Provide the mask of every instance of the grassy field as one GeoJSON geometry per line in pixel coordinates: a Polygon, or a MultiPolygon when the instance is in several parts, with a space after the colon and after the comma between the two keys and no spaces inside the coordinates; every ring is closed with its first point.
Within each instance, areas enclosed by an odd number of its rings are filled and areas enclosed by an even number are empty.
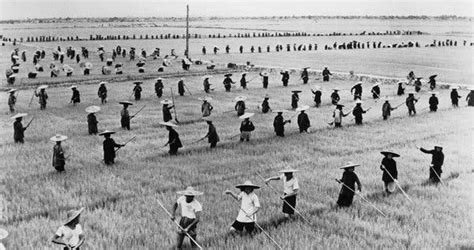
{"type": "MultiPolygon", "coordinates": [[[[146,108],[132,122],[130,131],[120,130],[118,101],[127,99],[133,86],[131,82],[109,83],[109,101],[98,114],[99,130],[110,129],[119,131],[114,137],[119,144],[134,136],[138,137],[118,153],[117,163],[113,166],[102,165],[102,137],[87,135],[85,107],[99,102],[96,85],[80,85],[82,103],[75,107],[68,105],[71,93],[67,87],[47,89],[50,99],[47,110],[39,111],[37,100],[28,108],[32,89],[19,92],[18,109],[37,118],[27,132],[24,146],[12,143],[12,126],[5,104],[0,109],[1,194],[4,206],[1,222],[11,234],[5,242],[7,249],[52,248],[49,239],[63,220],[68,209],[85,206],[82,222],[87,238],[85,249],[170,249],[174,243],[176,229],[158,205],[157,198],[170,208],[177,196],[174,192],[192,185],[206,194],[198,198],[204,207],[202,222],[198,226],[200,243],[210,249],[274,248],[262,232],[253,238],[228,236],[227,231],[239,211],[236,203],[221,192],[248,179],[263,186],[255,173],[270,176],[286,166],[302,170],[297,176],[302,187],[297,207],[310,219],[311,225],[299,219],[283,222],[280,201],[273,191],[265,187],[257,191],[263,206],[258,221],[285,249],[336,248],[405,248],[418,249],[474,247],[472,236],[474,232],[473,163],[473,110],[461,102],[461,108],[451,109],[447,90],[441,90],[440,109],[436,114],[427,112],[428,94],[423,90],[416,117],[407,117],[406,106],[401,106],[387,122],[381,119],[381,102],[376,103],[368,98],[369,84],[365,84],[363,108],[373,107],[365,117],[363,126],[353,126],[350,116],[345,119],[343,129],[328,128],[333,106],[329,104],[330,89],[335,86],[346,90],[354,83],[343,80],[323,84],[323,107],[308,110],[312,125],[310,134],[298,134],[295,118],[286,128],[286,138],[276,138],[271,127],[274,115],[260,113],[257,108],[266,93],[271,94],[270,104],[273,109],[290,107],[290,89],[303,89],[300,104],[313,104],[309,89],[317,82],[302,87],[293,75],[289,88],[282,88],[277,75],[272,73],[269,90],[262,90],[259,80],[251,81],[248,91],[237,89],[230,93],[223,92],[220,76],[210,79],[217,91],[211,94],[217,117],[215,124],[222,141],[215,150],[210,150],[205,142],[190,144],[207,133],[207,125],[201,121],[178,127],[184,147],[178,157],[169,157],[161,146],[167,141],[167,131],[157,125],[161,119],[161,106],[152,91],[154,81],[145,81],[142,101],[131,107],[131,114],[146,104],[146,108]],[[363,185],[363,194],[388,215],[384,218],[358,197],[350,209],[333,209],[340,188],[334,180],[343,174],[338,168],[349,159],[363,165],[356,170],[363,185]],[[411,205],[399,192],[389,197],[384,197],[379,165],[382,158],[378,151],[390,149],[403,155],[398,160],[400,182],[415,203],[411,205]],[[257,127],[249,144],[228,137],[237,134],[240,123],[234,112],[223,113],[234,108],[233,98],[238,95],[248,95],[248,108],[258,113],[252,119],[257,127]],[[443,178],[447,186],[427,185],[429,157],[416,150],[415,144],[430,148],[436,144],[443,144],[446,157],[443,178]],[[64,144],[68,159],[65,173],[57,174],[51,166],[52,143],[48,138],[56,133],[68,134],[69,138],[64,144]]],[[[185,80],[193,95],[176,98],[178,118],[181,122],[196,120],[200,118],[200,102],[197,98],[203,95],[201,78],[194,77],[185,80]]],[[[351,107],[353,102],[348,90],[341,92],[342,102],[351,107]]],[[[176,89],[177,79],[165,79],[166,94],[169,98],[169,87],[176,89]]],[[[382,95],[395,95],[395,86],[382,85],[382,95]]],[[[393,105],[404,103],[404,98],[394,96],[393,105]]],[[[0,101],[6,102],[6,93],[0,93],[0,101]]],[[[281,183],[273,183],[279,190],[281,183]]]]}

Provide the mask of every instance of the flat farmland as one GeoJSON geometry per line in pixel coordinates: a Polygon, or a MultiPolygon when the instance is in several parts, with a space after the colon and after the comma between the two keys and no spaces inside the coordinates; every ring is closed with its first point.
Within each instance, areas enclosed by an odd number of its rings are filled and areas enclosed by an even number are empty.
{"type": "MultiPolygon", "coordinates": [[[[2,223],[11,234],[5,243],[7,249],[52,247],[48,240],[64,218],[67,209],[85,205],[82,223],[87,236],[85,248],[171,248],[174,243],[176,229],[156,203],[159,198],[169,209],[177,196],[176,191],[192,185],[206,194],[198,198],[204,207],[202,222],[198,226],[200,243],[209,249],[272,248],[272,243],[261,233],[253,237],[230,236],[226,232],[238,213],[237,204],[221,192],[248,179],[263,186],[255,174],[274,175],[280,168],[293,167],[302,170],[297,176],[302,188],[297,206],[312,224],[299,219],[282,221],[281,206],[277,194],[265,187],[257,191],[263,206],[257,221],[285,248],[307,249],[312,247],[325,248],[457,248],[474,246],[470,236],[474,231],[472,188],[473,137],[472,108],[466,107],[463,101],[458,109],[451,109],[447,90],[440,90],[440,110],[434,114],[427,111],[429,93],[424,89],[420,94],[417,117],[407,117],[405,105],[396,110],[389,121],[381,121],[381,103],[370,100],[368,92],[369,83],[364,83],[364,108],[373,107],[365,116],[363,126],[354,126],[350,116],[344,119],[344,129],[327,128],[334,108],[329,101],[330,88],[341,87],[341,102],[352,108],[352,98],[347,90],[354,82],[334,81],[323,84],[313,79],[309,85],[302,86],[293,73],[288,89],[280,86],[279,75],[271,73],[270,89],[262,90],[260,80],[250,81],[248,91],[234,89],[232,93],[223,92],[220,75],[210,79],[216,89],[212,94],[216,117],[215,125],[222,141],[211,151],[205,142],[191,144],[207,133],[207,125],[200,121],[178,127],[184,147],[178,157],[169,157],[161,146],[167,141],[167,132],[157,124],[162,120],[159,100],[153,95],[153,81],[144,81],[143,99],[130,108],[132,114],[145,104],[146,109],[133,120],[130,132],[119,130],[119,101],[127,99],[133,86],[132,82],[109,83],[109,101],[98,114],[99,130],[110,129],[119,131],[114,137],[119,144],[134,136],[138,137],[118,153],[117,164],[107,167],[102,164],[101,137],[87,135],[85,107],[99,104],[96,85],[80,85],[82,103],[75,107],[68,105],[71,90],[65,87],[48,88],[50,99],[47,110],[40,112],[36,101],[28,108],[31,89],[20,92],[18,109],[35,116],[36,120],[26,132],[26,143],[18,146],[12,142],[12,130],[5,105],[0,108],[1,119],[0,156],[4,160],[0,167],[3,174],[1,185],[5,208],[2,223]],[[267,93],[271,96],[270,104],[273,109],[290,107],[290,89],[302,89],[300,104],[313,105],[310,90],[317,84],[323,86],[323,104],[321,108],[311,108],[308,112],[312,125],[309,134],[298,134],[295,118],[286,128],[286,138],[278,138],[272,133],[273,114],[261,114],[257,107],[267,93]],[[363,185],[363,194],[374,204],[386,213],[387,217],[381,216],[358,197],[350,209],[333,209],[340,188],[334,180],[343,174],[337,167],[349,160],[363,164],[356,170],[363,185]],[[384,196],[379,165],[382,158],[378,152],[387,148],[403,155],[398,161],[401,184],[415,203],[409,203],[399,192],[389,197],[384,196]],[[248,109],[257,113],[252,119],[257,128],[249,144],[228,138],[238,133],[240,121],[232,111],[234,105],[233,97],[246,94],[248,109]],[[429,158],[416,150],[415,144],[429,148],[436,144],[443,144],[446,157],[442,178],[446,186],[427,186],[429,158]],[[68,159],[65,174],[56,174],[50,164],[53,143],[47,139],[56,133],[66,134],[71,138],[64,143],[68,159]]],[[[197,97],[203,96],[201,77],[193,77],[184,79],[192,95],[176,98],[178,118],[181,122],[200,120],[200,102],[197,97]]],[[[392,104],[397,105],[404,102],[404,97],[395,96],[395,86],[382,85],[382,95],[393,96],[392,104]]],[[[165,79],[165,97],[170,98],[169,87],[176,89],[177,78],[165,79]]],[[[253,79],[257,74],[251,73],[247,79],[253,79]]],[[[6,94],[2,92],[0,99],[5,100],[6,94]]],[[[277,188],[282,184],[272,183],[277,188]]]]}

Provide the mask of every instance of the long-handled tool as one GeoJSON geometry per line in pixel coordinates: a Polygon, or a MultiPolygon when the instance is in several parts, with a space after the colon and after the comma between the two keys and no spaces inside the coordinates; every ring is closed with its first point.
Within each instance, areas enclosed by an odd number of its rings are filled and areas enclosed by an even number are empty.
{"type": "Polygon", "coordinates": [[[186,84],[183,84],[185,88],[189,93],[191,96],[192,94],[190,90],[189,90],[186,84]]]}
{"type": "Polygon", "coordinates": [[[141,109],[139,109],[133,116],[132,115],[130,119],[134,119],[132,118],[136,117],[136,115],[142,111],[146,106],[145,104],[141,109]]]}
{"type": "MultiPolygon", "coordinates": [[[[284,199],[280,199],[287,205],[300,216],[303,220],[309,224],[311,224],[309,220],[305,217],[294,207],[285,200],[284,199]]],[[[274,188],[269,184],[266,181],[259,173],[255,173],[265,182],[266,186],[267,186],[274,191],[279,195],[280,193],[274,188]]]]}
{"type": "Polygon", "coordinates": [[[31,124],[35,118],[34,116],[30,121],[24,128],[25,131],[31,124]]]}
{"type": "Polygon", "coordinates": [[[412,199],[411,201],[411,198],[410,198],[399,184],[398,182],[390,173],[385,167],[383,164],[382,166],[381,166],[384,171],[388,174],[398,187],[406,198],[411,202],[414,203],[412,199]]]}
{"type": "MultiPolygon", "coordinates": [[[[179,223],[174,220],[172,220],[178,227],[181,231],[185,233],[188,238],[200,249],[203,249],[191,236],[188,232],[184,230],[184,228],[179,225],[179,223]]],[[[171,219],[173,218],[172,214],[168,211],[160,201],[161,200],[157,199],[156,200],[159,204],[161,207],[171,219]]]]}
{"type": "Polygon", "coordinates": [[[123,145],[123,146],[116,149],[115,152],[119,151],[121,148],[125,146],[130,142],[136,138],[136,136],[135,136],[130,139],[124,144],[123,145]]]}
{"type": "MultiPolygon", "coordinates": [[[[438,174],[436,170],[435,170],[431,164],[430,165],[431,170],[435,173],[435,174],[439,180],[442,185],[445,186],[446,186],[444,182],[443,182],[441,178],[438,174]]],[[[429,159],[425,156],[422,156],[427,159],[429,159]]],[[[418,148],[417,145],[416,147],[418,148]]]]}
{"type": "Polygon", "coordinates": [[[374,205],[371,203],[360,194],[356,192],[351,188],[339,180],[337,179],[335,179],[338,183],[343,185],[343,186],[347,188],[351,191],[358,195],[360,197],[366,202],[370,205],[382,215],[385,217],[387,216],[379,209],[374,205]]]}
{"type": "Polygon", "coordinates": [[[33,100],[36,94],[36,90],[35,90],[32,95],[32,96],[28,105],[28,107],[30,107],[33,100]]]}

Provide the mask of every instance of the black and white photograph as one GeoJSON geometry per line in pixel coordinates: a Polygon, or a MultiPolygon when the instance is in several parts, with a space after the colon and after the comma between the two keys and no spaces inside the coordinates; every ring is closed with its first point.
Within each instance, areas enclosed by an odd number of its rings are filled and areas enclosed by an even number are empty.
{"type": "Polygon", "coordinates": [[[0,142],[0,249],[344,249],[474,249],[474,2],[468,0],[145,0],[0,0],[0,142]]]}

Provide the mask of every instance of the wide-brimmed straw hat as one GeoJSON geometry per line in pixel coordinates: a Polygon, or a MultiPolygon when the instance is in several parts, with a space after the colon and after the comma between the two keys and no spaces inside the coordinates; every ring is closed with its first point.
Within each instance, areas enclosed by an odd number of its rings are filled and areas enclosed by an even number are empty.
{"type": "Polygon", "coordinates": [[[267,94],[265,94],[264,98],[267,99],[269,99],[271,97],[267,94]]]}
{"type": "Polygon", "coordinates": [[[18,90],[13,88],[9,90],[8,93],[12,93],[17,91],[18,90]]]}
{"type": "Polygon", "coordinates": [[[170,122],[159,122],[160,125],[171,127],[178,127],[178,125],[174,123],[170,122]]]}
{"type": "Polygon", "coordinates": [[[193,188],[192,186],[188,186],[185,190],[175,192],[178,193],[176,194],[187,196],[198,196],[203,194],[203,192],[198,191],[193,188]]]}
{"type": "Polygon", "coordinates": [[[230,73],[224,75],[225,77],[229,77],[233,75],[230,73]]]}
{"type": "Polygon", "coordinates": [[[212,97],[211,97],[205,96],[207,97],[199,97],[198,100],[205,101],[211,101],[212,99],[212,97]]]}
{"type": "Polygon", "coordinates": [[[344,169],[356,167],[360,166],[360,164],[353,163],[351,162],[347,162],[344,166],[340,167],[340,169],[344,169]]]}
{"type": "Polygon", "coordinates": [[[248,98],[245,96],[238,96],[234,98],[234,101],[244,101],[248,98]]]}
{"type": "Polygon", "coordinates": [[[271,111],[274,113],[283,113],[290,112],[288,110],[280,109],[276,109],[271,111]]]}
{"type": "Polygon", "coordinates": [[[260,74],[262,74],[262,76],[269,76],[268,72],[264,72],[260,74]]]}
{"type": "Polygon", "coordinates": [[[15,115],[11,117],[11,119],[15,119],[27,116],[27,113],[17,113],[19,114],[15,114],[15,115]]]}
{"type": "Polygon", "coordinates": [[[254,113],[246,113],[244,114],[240,116],[239,115],[239,119],[244,119],[249,118],[255,115],[254,113]]]}
{"type": "Polygon", "coordinates": [[[245,188],[249,187],[254,189],[258,189],[261,187],[259,186],[254,184],[250,181],[248,181],[250,180],[246,181],[242,184],[239,184],[234,187],[239,188],[245,188]]]}
{"type": "Polygon", "coordinates": [[[322,90],[322,87],[317,85],[313,87],[317,90],[322,90]]]}
{"type": "Polygon", "coordinates": [[[144,83],[141,81],[136,81],[132,83],[138,85],[144,83]]]}
{"type": "Polygon", "coordinates": [[[99,83],[99,85],[103,85],[107,84],[107,82],[103,81],[99,83]]]}
{"type": "Polygon", "coordinates": [[[69,223],[76,218],[83,212],[84,208],[81,208],[77,210],[69,210],[67,213],[67,217],[65,221],[64,220],[64,225],[68,224],[69,223]]]}
{"type": "Polygon", "coordinates": [[[300,171],[296,169],[286,169],[278,171],[280,173],[292,173],[300,171]]]}
{"type": "Polygon", "coordinates": [[[386,96],[382,99],[385,101],[389,101],[393,99],[392,98],[388,96],[386,96]]]}
{"type": "Polygon", "coordinates": [[[250,72],[242,72],[241,75],[246,75],[250,72]]]}
{"type": "Polygon", "coordinates": [[[113,59],[111,58],[107,58],[106,61],[109,62],[113,62],[113,59]]]}
{"type": "Polygon", "coordinates": [[[67,139],[68,139],[68,137],[64,135],[58,134],[57,134],[49,139],[52,141],[56,141],[54,142],[63,141],[67,139]]]}
{"type": "Polygon", "coordinates": [[[379,86],[380,83],[374,83],[372,86],[372,87],[379,86]]]}
{"type": "Polygon", "coordinates": [[[76,89],[78,87],[75,85],[70,86],[71,89],[76,89]]]}
{"type": "Polygon", "coordinates": [[[451,86],[450,89],[457,89],[455,90],[459,89],[459,86],[451,86]]]}
{"type": "Polygon", "coordinates": [[[428,78],[432,79],[438,76],[436,75],[432,75],[428,78]]]}
{"type": "Polygon", "coordinates": [[[362,82],[358,82],[353,85],[353,86],[362,85],[364,83],[362,82]]]}
{"type": "Polygon", "coordinates": [[[4,239],[9,235],[8,231],[4,230],[6,229],[0,228],[0,240],[4,239]]]}
{"type": "Polygon", "coordinates": [[[201,78],[205,79],[208,79],[214,77],[210,75],[206,75],[201,78]]]}
{"type": "Polygon", "coordinates": [[[340,89],[338,88],[334,88],[331,90],[336,91],[340,91],[340,89]]]}
{"type": "Polygon", "coordinates": [[[84,110],[88,113],[95,113],[100,111],[102,109],[98,106],[90,106],[88,107],[84,110]]]}
{"type": "Polygon", "coordinates": [[[160,77],[159,76],[156,80],[156,81],[160,80],[160,81],[164,80],[160,77]]]}
{"type": "Polygon", "coordinates": [[[392,155],[392,157],[400,157],[400,155],[396,153],[389,151],[381,151],[380,153],[385,156],[390,155],[392,155]]]}
{"type": "Polygon", "coordinates": [[[357,104],[361,104],[364,102],[362,100],[358,99],[354,102],[357,104]]]}
{"type": "Polygon", "coordinates": [[[41,89],[39,90],[44,89],[48,88],[48,85],[42,85],[37,88],[39,89],[41,89]]]}
{"type": "Polygon", "coordinates": [[[174,103],[170,100],[166,99],[163,100],[159,102],[164,105],[168,105],[174,103]]]}
{"type": "Polygon", "coordinates": [[[429,92],[431,95],[438,95],[439,93],[435,91],[429,92]]]}
{"type": "Polygon", "coordinates": [[[126,105],[133,105],[133,103],[128,101],[122,101],[120,102],[119,103],[119,104],[126,105]]]}
{"type": "Polygon", "coordinates": [[[296,109],[297,113],[298,112],[304,111],[309,109],[309,106],[308,105],[305,105],[301,106],[297,108],[296,109]]]}
{"type": "Polygon", "coordinates": [[[416,92],[412,90],[411,90],[406,93],[410,94],[415,94],[416,92]]]}
{"type": "Polygon", "coordinates": [[[301,93],[303,91],[299,90],[293,90],[290,92],[297,93],[301,93]]]}
{"type": "Polygon", "coordinates": [[[16,78],[17,75],[15,74],[11,74],[13,75],[8,76],[8,78],[16,78]]]}
{"type": "Polygon", "coordinates": [[[106,130],[97,134],[101,136],[106,135],[114,134],[117,132],[109,130],[106,130]]]}

